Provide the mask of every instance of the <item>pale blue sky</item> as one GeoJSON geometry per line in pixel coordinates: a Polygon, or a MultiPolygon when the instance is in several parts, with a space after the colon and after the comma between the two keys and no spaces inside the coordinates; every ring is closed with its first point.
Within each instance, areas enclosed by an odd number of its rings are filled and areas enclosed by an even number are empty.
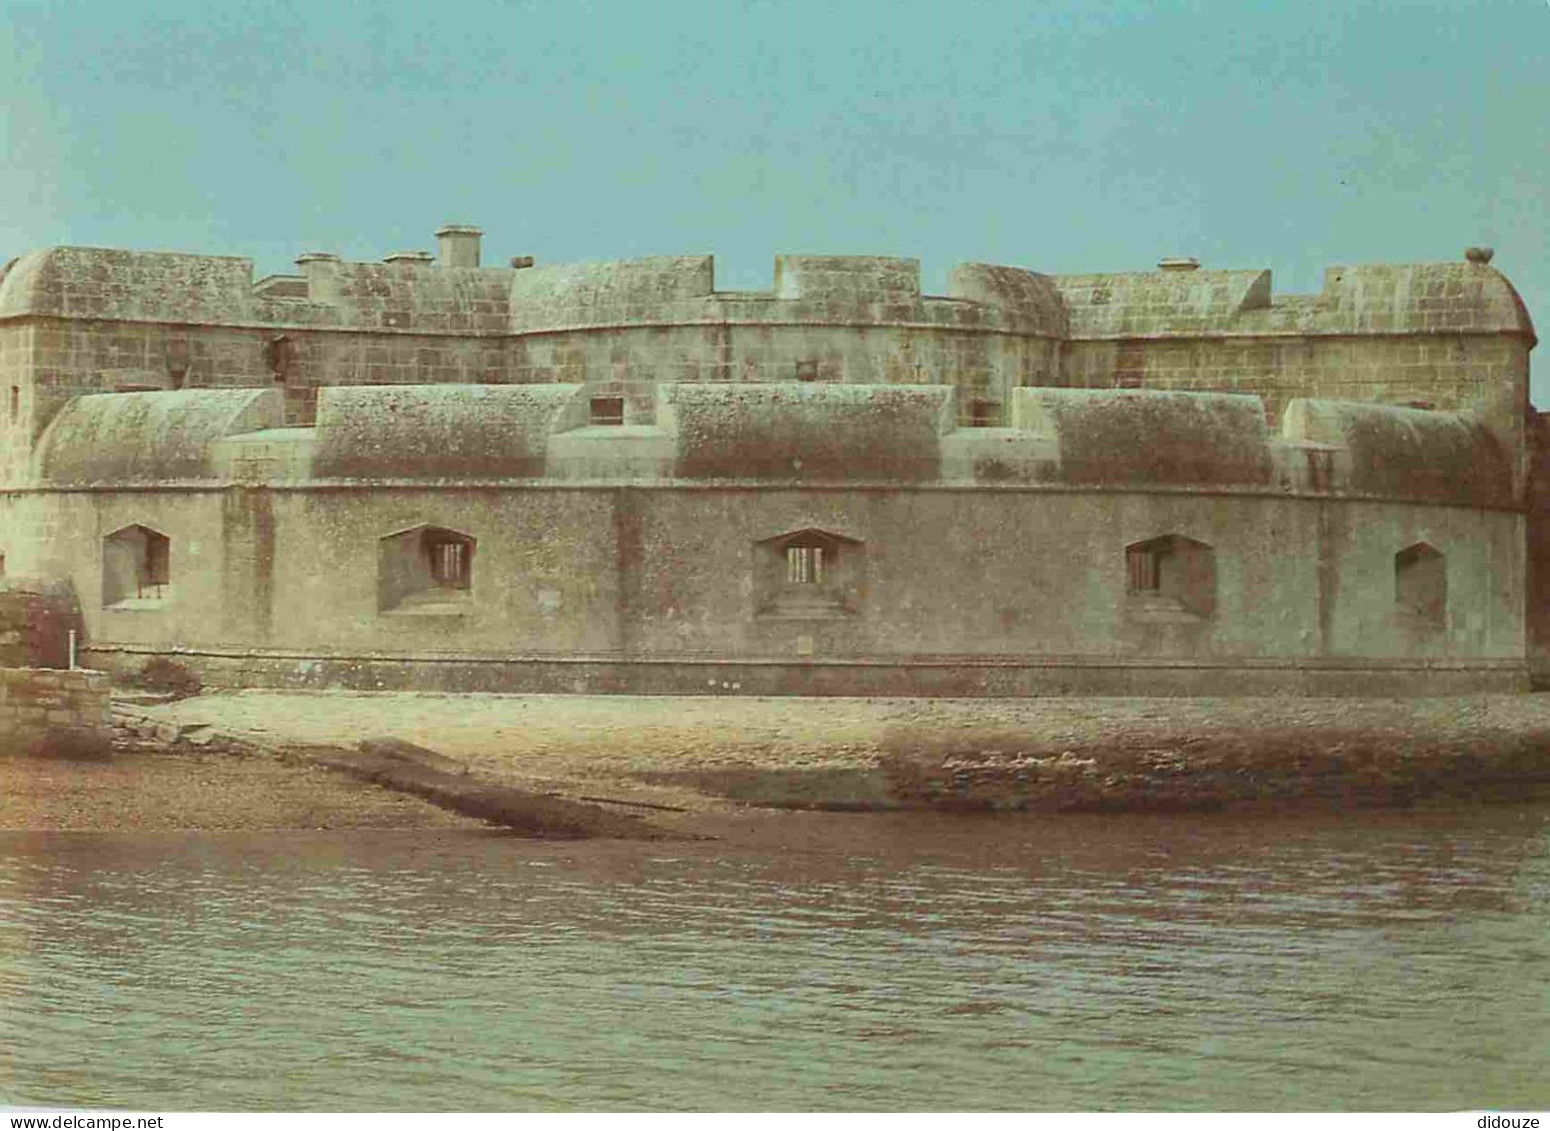
{"type": "MultiPolygon", "coordinates": [[[[895,0],[891,3],[577,0],[567,3],[142,0],[0,0],[0,257],[59,243],[248,255],[265,275],[310,249],[370,260],[396,248],[433,248],[432,231],[447,220],[484,226],[487,263],[526,253],[546,262],[712,252],[723,288],[766,287],[777,251],[917,255],[932,290],[955,262],[978,259],[1058,272],[1149,269],[1163,255],[1196,254],[1207,266],[1272,267],[1278,292],[1317,290],[1327,263],[1455,260],[1469,243],[1491,243],[1543,331],[1550,326],[1550,261],[1546,204],[1550,165],[1550,2],[1543,0],[1012,3],[999,0],[895,0]]],[[[1550,363],[1535,364],[1535,401],[1550,408],[1550,363]]]]}

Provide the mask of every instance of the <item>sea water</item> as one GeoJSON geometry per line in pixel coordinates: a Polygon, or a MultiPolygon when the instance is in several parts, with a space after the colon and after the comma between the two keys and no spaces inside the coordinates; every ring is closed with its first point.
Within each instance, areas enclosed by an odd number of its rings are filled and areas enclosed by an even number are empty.
{"type": "Polygon", "coordinates": [[[1361,812],[1290,816],[988,816],[753,814],[728,824],[723,840],[685,843],[537,842],[477,830],[258,834],[0,834],[0,1103],[169,1110],[368,1109],[1441,1109],[1550,1106],[1550,807],[1539,803],[1396,813],[1361,812]]]}

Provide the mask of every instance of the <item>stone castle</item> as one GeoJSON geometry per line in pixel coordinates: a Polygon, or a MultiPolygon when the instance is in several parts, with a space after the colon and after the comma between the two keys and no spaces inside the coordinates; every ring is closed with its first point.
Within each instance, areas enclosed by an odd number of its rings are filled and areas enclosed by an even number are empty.
{"type": "Polygon", "coordinates": [[[303,254],[298,273],[254,280],[248,259],[69,247],[24,254],[0,273],[0,389],[5,389],[0,548],[10,590],[69,602],[84,665],[126,672],[164,655],[222,684],[655,693],[942,695],[1262,693],[1423,694],[1527,688],[1538,649],[1542,484],[1550,479],[1526,389],[1535,334],[1520,297],[1479,248],[1457,263],[1329,268],[1320,294],[1276,295],[1268,270],[1208,270],[1185,258],[1145,273],[1063,276],[975,263],[956,268],[946,296],[923,295],[915,259],[781,255],[770,291],[718,291],[708,255],[597,264],[482,266],[478,228],[446,226],[436,254],[406,251],[371,264],[303,254]]]}

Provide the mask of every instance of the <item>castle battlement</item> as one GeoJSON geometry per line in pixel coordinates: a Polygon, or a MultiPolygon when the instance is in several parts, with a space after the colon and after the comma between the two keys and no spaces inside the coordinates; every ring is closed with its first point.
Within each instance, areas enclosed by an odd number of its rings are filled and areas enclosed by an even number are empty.
{"type": "Polygon", "coordinates": [[[447,266],[424,253],[395,252],[386,262],[346,262],[331,254],[310,253],[299,258],[300,274],[254,278],[250,259],[61,246],[20,256],[0,276],[0,320],[39,317],[478,336],[588,328],[738,322],[929,325],[1088,340],[1169,336],[1382,335],[1492,332],[1535,337],[1526,309],[1508,280],[1486,262],[1330,267],[1318,295],[1275,295],[1269,271],[1160,268],[1157,272],[1052,276],[1005,265],[963,264],[953,270],[946,296],[922,295],[918,259],[873,256],[778,255],[770,291],[718,292],[710,255],[668,256],[609,262],[512,267],[447,266]]]}

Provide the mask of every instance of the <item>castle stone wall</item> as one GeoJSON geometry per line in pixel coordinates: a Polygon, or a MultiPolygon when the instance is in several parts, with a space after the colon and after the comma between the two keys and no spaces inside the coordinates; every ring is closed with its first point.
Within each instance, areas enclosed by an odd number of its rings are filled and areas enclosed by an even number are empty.
{"type": "Polygon", "coordinates": [[[0,273],[0,550],[12,570],[70,587],[80,600],[89,656],[114,668],[170,653],[212,676],[272,683],[693,691],[697,681],[785,692],[1006,694],[1043,690],[1218,690],[1473,689],[1522,686],[1541,579],[1543,484],[1529,478],[1527,379],[1534,332],[1512,287],[1474,251],[1468,263],[1331,269],[1319,295],[1276,296],[1268,272],[1187,270],[1057,277],[986,263],[955,268],[947,296],[922,294],[918,261],[891,257],[778,256],[768,291],[718,292],[710,256],[663,257],[612,264],[478,267],[477,233],[457,231],[454,262],[344,263],[326,253],[301,256],[296,274],[255,280],[246,260],[76,248],[29,253],[0,273]]]}
{"type": "Polygon", "coordinates": [[[1504,688],[1523,677],[1522,518],[1512,512],[1343,500],[1195,494],[918,490],[869,491],[644,487],[580,488],[217,490],[149,498],[100,492],[68,494],[55,558],[75,562],[73,581],[81,594],[101,593],[97,535],[135,521],[165,532],[173,542],[171,599],[159,607],[85,609],[89,655],[102,664],[117,650],[260,657],[304,675],[313,661],[436,665],[574,659],[608,663],[628,686],[633,665],[740,663],[788,668],[842,661],[907,669],[955,661],[1089,671],[1096,665],[1192,665],[1220,674],[1272,666],[1404,671],[1430,666],[1494,676],[1504,688]],[[421,524],[453,529],[477,541],[467,606],[423,612],[380,609],[376,579],[382,538],[421,524]],[[760,587],[771,539],[808,529],[838,536],[862,564],[855,608],[809,619],[768,613],[760,587]],[[1127,595],[1126,546],[1166,534],[1209,545],[1215,567],[1215,607],[1209,617],[1155,616],[1127,595]],[[1432,632],[1418,632],[1395,614],[1395,556],[1421,542],[1445,555],[1449,596],[1446,620],[1432,632]]]}

